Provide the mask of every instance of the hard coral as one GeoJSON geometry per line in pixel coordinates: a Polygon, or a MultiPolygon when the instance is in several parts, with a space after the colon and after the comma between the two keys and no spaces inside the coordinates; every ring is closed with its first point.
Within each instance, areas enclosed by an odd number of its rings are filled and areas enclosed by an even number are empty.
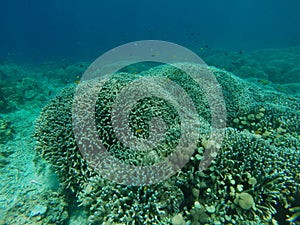
{"type": "MultiPolygon", "coordinates": [[[[44,108],[37,122],[35,135],[37,139],[36,151],[54,166],[63,186],[76,194],[79,204],[86,208],[91,223],[104,224],[118,223],[137,224],[169,224],[182,215],[185,223],[235,224],[239,221],[249,224],[267,223],[275,219],[278,204],[289,206],[292,196],[296,194],[299,187],[299,167],[295,166],[299,163],[299,135],[300,131],[299,108],[299,100],[268,90],[264,91],[257,86],[242,80],[227,72],[211,67],[222,88],[227,107],[229,126],[226,130],[223,145],[209,168],[204,171],[198,171],[199,161],[205,159],[204,151],[208,144],[204,138],[198,141],[196,151],[185,166],[177,174],[158,184],[137,187],[114,183],[97,174],[81,154],[74,137],[72,123],[72,106],[74,98],[75,86],[70,86],[66,88],[44,108]],[[195,212],[201,212],[202,218],[197,217],[195,212]]],[[[118,73],[113,76],[99,94],[95,109],[97,130],[100,139],[111,154],[123,162],[135,166],[153,165],[171,154],[181,134],[179,129],[180,121],[179,115],[169,103],[158,98],[146,98],[138,102],[133,108],[129,117],[129,125],[137,137],[147,137],[150,131],[149,124],[151,116],[164,118],[168,131],[163,143],[154,149],[154,152],[135,151],[122,145],[114,133],[111,121],[111,108],[121,88],[139,77],[124,73],[118,73]]],[[[201,123],[200,133],[204,136],[210,133],[209,125],[211,118],[207,98],[197,84],[185,73],[178,69],[168,65],[162,65],[141,73],[140,77],[153,76],[161,76],[169,79],[183,87],[195,104],[201,123]]],[[[82,98],[82,103],[89,100],[82,98]]],[[[113,176],[113,171],[106,171],[113,176]]],[[[198,65],[188,65],[192,68],[198,65]]],[[[182,158],[189,157],[182,154],[182,158]]]]}
{"type": "Polygon", "coordinates": [[[242,209],[247,210],[248,210],[254,207],[254,201],[253,197],[249,194],[245,192],[240,193],[239,195],[239,193],[236,195],[236,199],[234,201],[235,204],[239,205],[242,209]]]}

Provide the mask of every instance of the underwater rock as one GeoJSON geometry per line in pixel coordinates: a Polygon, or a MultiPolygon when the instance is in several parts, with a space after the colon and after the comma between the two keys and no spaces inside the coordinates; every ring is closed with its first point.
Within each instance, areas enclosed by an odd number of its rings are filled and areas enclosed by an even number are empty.
{"type": "Polygon", "coordinates": [[[16,199],[16,203],[10,208],[7,211],[0,220],[0,224],[47,224],[51,225],[58,224],[65,224],[69,218],[68,213],[68,207],[66,198],[63,194],[61,189],[57,192],[46,190],[42,192],[38,190],[30,188],[25,188],[23,191],[23,195],[21,195],[16,199]]]}
{"type": "Polygon", "coordinates": [[[46,210],[47,212],[47,207],[42,205],[35,205],[33,209],[32,209],[30,213],[30,217],[34,217],[36,216],[45,214],[46,210]]]}

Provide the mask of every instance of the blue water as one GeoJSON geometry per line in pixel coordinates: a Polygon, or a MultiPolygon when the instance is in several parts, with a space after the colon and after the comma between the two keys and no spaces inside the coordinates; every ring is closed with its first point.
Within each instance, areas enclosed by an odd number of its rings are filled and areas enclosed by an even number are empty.
{"type": "Polygon", "coordinates": [[[300,1],[294,0],[266,0],[262,1],[256,0],[232,0],[226,1],[222,0],[202,1],[204,0],[181,1],[177,0],[151,1],[144,0],[140,1],[132,0],[90,0],[86,1],[72,0],[56,0],[50,1],[28,0],[10,0],[0,2],[0,58],[31,62],[40,62],[48,60],[66,59],[73,60],[92,60],[109,49],[128,42],[147,39],[156,39],[174,42],[183,45],[192,49],[207,45],[213,48],[240,50],[252,50],[264,48],[279,48],[300,45],[300,1]]]}

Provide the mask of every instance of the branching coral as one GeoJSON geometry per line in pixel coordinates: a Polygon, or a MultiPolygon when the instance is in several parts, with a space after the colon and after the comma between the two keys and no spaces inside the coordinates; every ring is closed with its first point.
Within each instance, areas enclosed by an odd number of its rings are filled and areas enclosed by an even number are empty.
{"type": "MultiPolygon", "coordinates": [[[[299,187],[299,175],[300,168],[294,165],[299,164],[299,100],[268,90],[264,91],[257,86],[242,80],[227,72],[216,68],[210,68],[217,78],[222,88],[227,106],[229,126],[226,130],[226,135],[220,150],[208,169],[202,171],[198,170],[199,162],[205,158],[204,151],[211,143],[203,138],[198,141],[196,151],[185,166],[175,175],[161,183],[147,186],[135,187],[117,184],[98,175],[81,155],[75,140],[72,127],[72,107],[75,87],[71,86],[66,88],[44,108],[37,122],[35,135],[37,139],[36,151],[54,166],[64,187],[71,190],[76,194],[79,204],[85,207],[89,215],[89,223],[166,224],[179,222],[198,224],[235,224],[242,221],[246,224],[274,222],[279,203],[288,208],[299,187]]],[[[196,83],[180,70],[168,65],[162,65],[144,72],[138,76],[125,73],[116,74],[99,93],[95,109],[97,129],[99,137],[111,154],[125,163],[141,166],[155,164],[171,154],[181,134],[179,129],[180,121],[179,115],[169,103],[158,98],[146,98],[138,102],[133,108],[129,117],[129,127],[136,137],[147,137],[150,131],[149,122],[151,117],[162,117],[166,124],[167,134],[162,144],[149,153],[141,151],[137,152],[123,145],[116,137],[111,122],[111,108],[121,88],[141,76],[162,76],[182,86],[194,102],[202,125],[198,132],[204,136],[209,134],[210,112],[206,96],[196,83]]],[[[291,221],[298,217],[298,208],[292,208],[291,221]]],[[[113,175],[115,171],[106,171],[113,175]]],[[[88,99],[82,99],[83,104],[88,99]]],[[[183,154],[182,158],[188,157],[183,154]]]]}

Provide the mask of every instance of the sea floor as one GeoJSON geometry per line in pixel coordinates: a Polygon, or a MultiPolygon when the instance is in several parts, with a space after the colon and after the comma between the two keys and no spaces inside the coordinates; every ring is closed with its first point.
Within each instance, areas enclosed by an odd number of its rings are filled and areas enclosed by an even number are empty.
{"type": "MultiPolygon", "coordinates": [[[[78,81],[89,64],[88,62],[70,63],[66,61],[58,62],[47,62],[35,67],[28,65],[19,65],[9,61],[1,61],[0,66],[0,166],[0,224],[45,224],[46,220],[42,220],[44,214],[52,210],[53,218],[49,218],[49,224],[87,224],[85,214],[78,208],[70,206],[72,196],[63,196],[64,191],[60,189],[56,175],[47,164],[37,156],[34,149],[35,141],[33,137],[35,122],[44,106],[67,85],[78,81]]],[[[286,49],[269,49],[252,52],[227,52],[222,50],[200,49],[194,49],[207,64],[232,72],[236,75],[251,82],[263,85],[273,90],[287,94],[300,99],[300,46],[286,49]]]]}
{"type": "Polygon", "coordinates": [[[83,64],[73,64],[67,67],[65,63],[45,63],[36,68],[29,66],[23,66],[17,65],[11,62],[2,62],[0,65],[1,83],[0,81],[1,90],[0,105],[1,103],[0,125],[0,170],[1,180],[0,185],[1,189],[0,198],[0,224],[45,224],[45,221],[39,221],[39,217],[45,212],[45,200],[52,194],[59,192],[59,184],[56,176],[38,156],[37,158],[34,150],[35,140],[33,136],[35,123],[43,107],[46,103],[64,88],[68,84],[78,80],[83,71],[83,64]],[[72,70],[71,74],[66,71],[72,70]]]}

